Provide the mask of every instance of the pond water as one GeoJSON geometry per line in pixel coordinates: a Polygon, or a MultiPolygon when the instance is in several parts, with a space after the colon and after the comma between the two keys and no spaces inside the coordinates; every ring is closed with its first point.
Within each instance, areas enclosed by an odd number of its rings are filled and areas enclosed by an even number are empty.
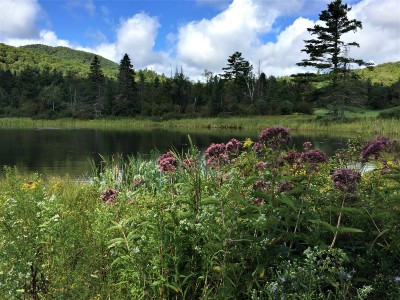
{"type": "MultiPolygon", "coordinates": [[[[246,138],[256,139],[259,131],[227,130],[215,129],[192,131],[177,131],[157,129],[122,131],[78,129],[48,129],[0,129],[0,138],[1,142],[0,153],[0,165],[2,174],[4,165],[11,166],[17,166],[20,171],[37,172],[48,175],[59,175],[84,176],[90,172],[90,158],[100,162],[100,155],[107,156],[118,154],[125,156],[139,154],[148,155],[154,149],[164,152],[170,149],[174,148],[180,151],[189,148],[188,134],[199,149],[204,150],[212,143],[226,142],[235,137],[242,141],[246,138]]],[[[292,147],[301,147],[304,141],[311,141],[316,148],[330,154],[338,149],[346,147],[347,138],[334,138],[322,135],[304,135],[294,134],[292,147]]]]}

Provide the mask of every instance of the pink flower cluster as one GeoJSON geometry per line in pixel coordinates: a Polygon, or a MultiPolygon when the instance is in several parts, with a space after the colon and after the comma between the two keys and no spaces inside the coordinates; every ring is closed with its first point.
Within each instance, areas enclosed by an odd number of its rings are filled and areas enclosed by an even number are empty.
{"type": "Polygon", "coordinates": [[[271,127],[264,130],[260,133],[259,138],[259,142],[263,143],[267,143],[266,144],[274,149],[276,149],[283,145],[288,144],[291,140],[290,129],[283,126],[274,126],[276,127],[271,127]]]}
{"type": "Polygon", "coordinates": [[[156,161],[159,166],[161,172],[164,173],[170,173],[175,171],[178,165],[178,162],[174,155],[172,151],[170,151],[158,157],[157,161],[156,161]]]}
{"type": "Polygon", "coordinates": [[[382,136],[370,141],[362,147],[361,152],[361,162],[364,163],[368,162],[372,156],[374,159],[378,159],[381,155],[382,152],[388,152],[388,153],[392,152],[395,146],[396,142],[395,140],[391,140],[387,137],[382,136]]]}
{"type": "Polygon", "coordinates": [[[114,204],[116,203],[116,199],[118,194],[118,190],[114,189],[106,189],[101,193],[100,198],[105,204],[114,204]]]}
{"type": "Polygon", "coordinates": [[[354,170],[348,169],[340,169],[335,171],[331,177],[333,181],[333,186],[337,189],[343,192],[347,193],[351,193],[355,192],[356,189],[361,180],[361,173],[354,170]]]}
{"type": "Polygon", "coordinates": [[[229,160],[229,156],[236,155],[238,154],[242,146],[242,143],[236,139],[231,139],[226,145],[223,143],[216,144],[214,143],[212,144],[206,149],[205,154],[206,164],[212,167],[217,167],[226,164],[229,160]]]}

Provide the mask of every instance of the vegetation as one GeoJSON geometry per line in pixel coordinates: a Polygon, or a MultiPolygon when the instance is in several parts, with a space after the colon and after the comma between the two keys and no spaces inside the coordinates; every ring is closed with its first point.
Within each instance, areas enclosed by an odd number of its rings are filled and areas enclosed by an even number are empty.
{"type": "Polygon", "coordinates": [[[349,58],[349,47],[358,46],[356,42],[346,43],[341,39],[343,34],[360,29],[362,25],[360,21],[348,19],[347,14],[352,9],[340,0],[335,0],[319,15],[323,25],[316,25],[308,31],[317,38],[308,40],[304,50],[310,57],[297,64],[306,67],[315,67],[321,74],[296,74],[291,77],[276,78],[272,76],[268,77],[260,69],[255,75],[252,65],[237,51],[227,58],[227,66],[222,68],[222,75],[216,75],[205,69],[203,81],[193,82],[184,74],[184,70],[176,68],[175,73],[168,78],[148,70],[135,70],[131,58],[126,54],[118,65],[92,54],[60,47],[51,47],[40,45],[34,45],[17,48],[0,44],[0,117],[28,117],[44,119],[67,118],[92,119],[104,117],[130,117],[135,116],[157,118],[161,120],[194,117],[215,117],[265,115],[289,115],[293,113],[312,114],[316,107],[329,109],[331,113],[326,122],[344,120],[344,110],[355,106],[375,110],[388,109],[400,105],[400,65],[395,63],[378,66],[374,72],[369,69],[351,71],[352,65],[368,65],[360,59],[349,58]]]}
{"type": "Polygon", "coordinates": [[[117,157],[105,158],[101,166],[93,166],[93,177],[89,182],[79,183],[67,178],[46,179],[36,174],[23,176],[9,167],[0,181],[0,292],[2,299],[282,299],[397,299],[400,295],[400,241],[399,220],[400,174],[399,155],[393,152],[394,142],[386,137],[379,137],[365,144],[352,141],[347,150],[339,152],[329,158],[306,141],[302,151],[287,149],[286,143],[290,140],[290,131],[281,125],[262,130],[257,141],[233,139],[226,144],[211,144],[202,157],[194,145],[187,153],[179,154],[171,151],[146,161],[136,156],[124,161],[117,157]]]}
{"type": "MultiPolygon", "coordinates": [[[[282,124],[291,128],[297,133],[314,132],[329,133],[330,135],[349,136],[361,135],[369,137],[377,134],[382,135],[400,135],[400,122],[390,115],[388,119],[382,118],[376,118],[379,112],[368,110],[363,110],[355,112],[348,112],[347,117],[347,121],[341,123],[329,121],[324,117],[327,111],[321,109],[316,111],[318,117],[306,115],[276,116],[239,117],[221,118],[199,118],[167,120],[162,121],[138,118],[81,120],[71,119],[43,120],[38,120],[27,118],[0,118],[0,128],[73,128],[77,129],[82,128],[106,129],[118,130],[147,129],[159,128],[176,130],[179,129],[186,132],[191,129],[233,129],[260,130],[267,126],[273,126],[278,124],[282,124]]],[[[386,112],[382,110],[382,114],[386,112]]]]}

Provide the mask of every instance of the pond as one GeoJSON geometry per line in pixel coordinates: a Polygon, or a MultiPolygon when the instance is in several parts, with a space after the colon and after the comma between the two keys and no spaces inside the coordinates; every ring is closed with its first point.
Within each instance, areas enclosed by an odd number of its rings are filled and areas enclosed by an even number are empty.
{"type": "MultiPolygon", "coordinates": [[[[107,156],[118,154],[126,156],[138,154],[149,155],[151,151],[155,149],[164,152],[174,148],[180,151],[187,149],[189,145],[188,134],[199,149],[204,150],[212,143],[228,142],[232,137],[243,141],[246,138],[257,139],[258,131],[204,129],[195,131],[153,129],[121,131],[79,129],[61,129],[49,128],[47,129],[0,129],[0,139],[2,143],[0,150],[0,158],[1,174],[4,166],[15,166],[22,171],[37,172],[48,175],[63,175],[68,174],[75,177],[87,175],[90,171],[90,158],[100,162],[100,155],[107,156]]],[[[346,147],[347,138],[329,137],[325,135],[309,135],[294,134],[292,147],[301,147],[304,141],[311,141],[316,148],[330,154],[338,149],[346,147]]]]}

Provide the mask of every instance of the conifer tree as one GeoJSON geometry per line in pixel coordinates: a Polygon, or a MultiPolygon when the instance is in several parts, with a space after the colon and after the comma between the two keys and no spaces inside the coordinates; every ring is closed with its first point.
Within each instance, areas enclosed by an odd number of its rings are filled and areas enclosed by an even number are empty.
{"type": "Polygon", "coordinates": [[[104,79],[104,75],[100,65],[99,57],[95,55],[90,66],[89,79],[90,83],[90,87],[89,104],[91,107],[90,112],[91,110],[91,116],[98,117],[101,115],[102,107],[102,94],[104,79]]]}
{"type": "Polygon", "coordinates": [[[119,115],[131,116],[136,115],[139,111],[139,103],[136,91],[136,86],[134,78],[135,76],[135,72],[132,64],[128,54],[125,54],[120,62],[119,67],[118,82],[118,86],[116,104],[114,110],[114,114],[119,115]]]}

